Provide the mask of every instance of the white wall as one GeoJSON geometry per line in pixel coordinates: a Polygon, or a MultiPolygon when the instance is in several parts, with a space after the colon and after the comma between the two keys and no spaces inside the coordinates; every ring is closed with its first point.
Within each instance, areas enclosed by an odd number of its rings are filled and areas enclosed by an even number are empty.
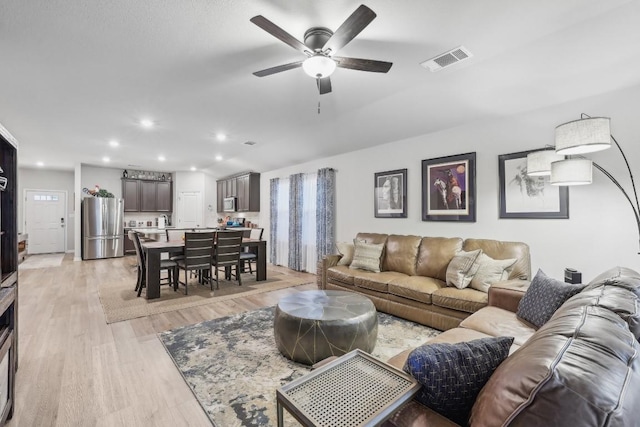
{"type": "Polygon", "coordinates": [[[18,193],[21,201],[18,205],[18,229],[20,233],[25,232],[24,225],[25,194],[24,189],[36,190],[67,191],[67,220],[66,251],[73,251],[74,247],[75,231],[74,186],[74,175],[72,171],[63,171],[25,168],[18,168],[18,193]]]}
{"type": "MultiPolygon", "coordinates": [[[[337,241],[350,241],[359,231],[433,236],[453,236],[494,239],[527,242],[531,249],[533,274],[539,267],[549,275],[562,278],[564,267],[572,267],[582,271],[585,282],[609,267],[619,265],[640,270],[638,232],[633,214],[626,200],[616,187],[599,172],[594,171],[594,184],[587,186],[570,188],[569,205],[570,219],[499,219],[498,172],[498,155],[539,148],[554,143],[554,126],[579,118],[581,113],[612,118],[612,133],[624,149],[636,177],[640,177],[640,121],[636,116],[640,106],[640,85],[617,92],[515,116],[475,123],[433,134],[429,134],[261,174],[261,204],[260,221],[265,227],[265,236],[268,240],[270,178],[287,176],[292,173],[311,172],[323,167],[336,168],[337,241]],[[475,223],[421,222],[421,160],[464,153],[477,152],[477,215],[475,223]],[[373,216],[373,173],[408,168],[408,219],[380,219],[373,216]]],[[[629,182],[623,160],[616,149],[588,155],[612,173],[624,184],[629,182]]],[[[425,120],[429,120],[429,111],[424,111],[425,120]]]]}

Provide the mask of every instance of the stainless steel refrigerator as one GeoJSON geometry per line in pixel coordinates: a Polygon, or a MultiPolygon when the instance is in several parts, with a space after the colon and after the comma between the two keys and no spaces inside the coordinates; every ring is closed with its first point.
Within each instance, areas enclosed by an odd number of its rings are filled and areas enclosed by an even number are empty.
{"type": "Polygon", "coordinates": [[[82,200],[82,260],[118,257],[124,256],[124,225],[123,221],[124,213],[124,208],[123,199],[96,197],[87,197],[82,200]]]}

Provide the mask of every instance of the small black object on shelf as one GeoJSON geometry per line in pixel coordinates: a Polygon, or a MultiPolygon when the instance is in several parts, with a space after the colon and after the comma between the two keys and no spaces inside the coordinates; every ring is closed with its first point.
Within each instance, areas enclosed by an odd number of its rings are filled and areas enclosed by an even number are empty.
{"type": "Polygon", "coordinates": [[[128,174],[127,170],[124,170],[123,175],[124,178],[128,178],[128,174]]]}
{"type": "Polygon", "coordinates": [[[564,279],[565,283],[574,284],[578,284],[582,283],[582,281],[581,272],[578,271],[572,268],[565,268],[564,273],[564,279]]]}

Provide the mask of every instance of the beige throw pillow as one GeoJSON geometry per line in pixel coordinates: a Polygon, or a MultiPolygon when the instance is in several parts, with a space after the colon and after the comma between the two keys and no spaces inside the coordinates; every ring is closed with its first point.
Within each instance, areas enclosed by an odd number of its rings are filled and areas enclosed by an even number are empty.
{"type": "Polygon", "coordinates": [[[480,265],[475,262],[482,252],[481,248],[470,252],[461,251],[457,252],[447,267],[446,276],[446,282],[448,286],[454,286],[459,289],[467,288],[480,265]]]}
{"type": "Polygon", "coordinates": [[[354,252],[353,259],[349,267],[352,269],[360,269],[373,272],[380,272],[381,257],[384,249],[384,243],[376,244],[366,243],[358,240],[354,240],[354,252]]]}
{"type": "Polygon", "coordinates": [[[480,266],[471,281],[470,287],[486,293],[492,284],[504,280],[508,279],[512,268],[518,259],[495,260],[483,253],[477,258],[476,263],[480,266]]]}
{"type": "Polygon", "coordinates": [[[351,264],[354,254],[354,244],[346,242],[340,242],[336,244],[338,252],[342,256],[338,262],[337,265],[349,266],[351,264]]]}

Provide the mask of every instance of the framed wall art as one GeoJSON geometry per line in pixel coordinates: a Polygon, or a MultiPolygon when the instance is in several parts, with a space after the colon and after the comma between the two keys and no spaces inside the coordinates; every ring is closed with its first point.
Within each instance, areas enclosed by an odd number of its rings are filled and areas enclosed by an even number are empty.
{"type": "Polygon", "coordinates": [[[407,218],[407,169],[400,169],[398,170],[376,173],[374,175],[374,216],[377,218],[407,218]]]}
{"type": "Polygon", "coordinates": [[[475,170],[476,152],[458,155],[422,160],[422,221],[453,221],[476,222],[476,174],[475,170]]]}
{"type": "Polygon", "coordinates": [[[569,189],[565,186],[551,186],[549,176],[527,176],[527,155],[534,150],[498,155],[499,183],[500,195],[499,200],[500,218],[514,218],[565,219],[569,218],[569,189]]]}

